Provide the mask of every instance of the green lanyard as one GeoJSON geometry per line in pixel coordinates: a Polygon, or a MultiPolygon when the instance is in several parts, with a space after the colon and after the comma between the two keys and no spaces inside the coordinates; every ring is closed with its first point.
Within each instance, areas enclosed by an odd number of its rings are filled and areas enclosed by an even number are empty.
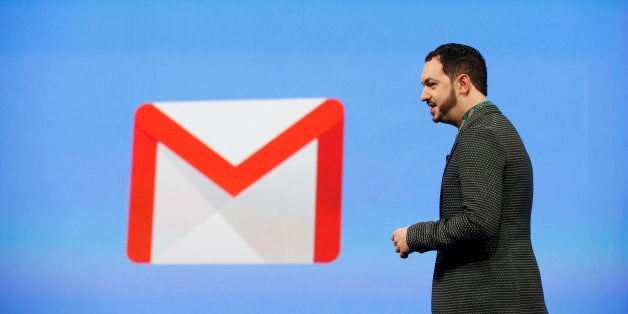
{"type": "Polygon", "coordinates": [[[473,113],[476,110],[487,105],[491,105],[492,103],[492,102],[487,100],[487,101],[482,102],[477,104],[466,112],[464,116],[463,115],[461,124],[461,128],[464,124],[473,113]]]}

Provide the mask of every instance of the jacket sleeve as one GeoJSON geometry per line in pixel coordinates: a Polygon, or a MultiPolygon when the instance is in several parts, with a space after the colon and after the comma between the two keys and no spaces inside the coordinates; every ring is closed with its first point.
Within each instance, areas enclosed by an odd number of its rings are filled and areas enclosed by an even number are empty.
{"type": "MultiPolygon", "coordinates": [[[[464,241],[488,239],[498,234],[501,222],[503,175],[506,164],[506,153],[495,134],[489,129],[467,129],[460,135],[456,149],[458,154],[454,167],[456,167],[462,195],[462,209],[454,216],[436,221],[416,223],[408,228],[407,239],[410,250],[423,253],[432,250],[440,250],[464,241]]],[[[448,198],[448,194],[442,197],[448,198]]]]}

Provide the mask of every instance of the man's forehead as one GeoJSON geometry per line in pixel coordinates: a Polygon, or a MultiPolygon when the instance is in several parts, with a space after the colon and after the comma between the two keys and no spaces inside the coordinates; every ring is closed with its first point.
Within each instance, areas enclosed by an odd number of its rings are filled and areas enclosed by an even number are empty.
{"type": "Polygon", "coordinates": [[[431,60],[426,62],[423,69],[421,76],[421,82],[424,82],[430,79],[434,80],[438,80],[442,79],[442,77],[446,75],[443,70],[442,64],[439,58],[432,58],[431,60]]]}

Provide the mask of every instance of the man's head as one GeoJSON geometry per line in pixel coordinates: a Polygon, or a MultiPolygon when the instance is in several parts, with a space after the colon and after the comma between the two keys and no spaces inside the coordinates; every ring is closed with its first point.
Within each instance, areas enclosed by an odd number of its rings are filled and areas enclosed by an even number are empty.
{"type": "Polygon", "coordinates": [[[434,122],[443,122],[453,124],[457,124],[469,105],[477,103],[487,96],[487,73],[485,60],[477,50],[465,45],[451,43],[440,46],[425,57],[426,63],[421,78],[421,83],[425,86],[421,95],[421,100],[426,102],[431,108],[434,122]],[[458,106],[460,99],[464,102],[463,106],[458,106]]]}
{"type": "Polygon", "coordinates": [[[475,87],[479,91],[485,96],[487,96],[487,70],[485,61],[480,52],[473,48],[462,44],[449,43],[440,46],[426,56],[425,63],[435,58],[439,59],[443,67],[443,72],[450,78],[452,82],[461,74],[467,74],[475,87]]]}

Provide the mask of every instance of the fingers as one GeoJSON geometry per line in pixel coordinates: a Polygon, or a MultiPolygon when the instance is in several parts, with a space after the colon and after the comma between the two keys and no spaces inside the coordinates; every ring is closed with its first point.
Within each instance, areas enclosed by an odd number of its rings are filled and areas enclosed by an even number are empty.
{"type": "Polygon", "coordinates": [[[392,239],[390,240],[395,241],[395,239],[397,234],[397,230],[396,230],[392,233],[391,238],[392,239]]]}
{"type": "Polygon", "coordinates": [[[396,239],[400,236],[400,232],[401,233],[403,228],[399,228],[397,229],[393,232],[391,236],[391,240],[396,242],[396,239]]]}
{"type": "Polygon", "coordinates": [[[401,233],[403,228],[399,228],[392,233],[391,238],[392,241],[395,248],[395,252],[399,254],[400,258],[406,259],[407,258],[409,254],[408,249],[404,246],[402,250],[402,244],[405,243],[401,233]]]}

